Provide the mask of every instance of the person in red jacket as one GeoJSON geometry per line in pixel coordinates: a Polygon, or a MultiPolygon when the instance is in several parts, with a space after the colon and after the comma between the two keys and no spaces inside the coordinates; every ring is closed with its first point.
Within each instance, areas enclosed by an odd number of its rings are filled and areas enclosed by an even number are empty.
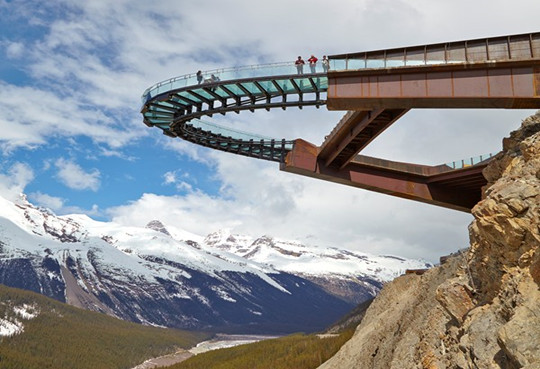
{"type": "Polygon", "coordinates": [[[298,58],[295,62],[295,64],[297,69],[297,73],[299,74],[303,74],[303,67],[305,63],[301,56],[298,56],[298,58]]]}
{"type": "Polygon", "coordinates": [[[311,71],[311,73],[316,73],[316,64],[318,60],[314,55],[311,55],[311,56],[308,60],[311,71]]]}

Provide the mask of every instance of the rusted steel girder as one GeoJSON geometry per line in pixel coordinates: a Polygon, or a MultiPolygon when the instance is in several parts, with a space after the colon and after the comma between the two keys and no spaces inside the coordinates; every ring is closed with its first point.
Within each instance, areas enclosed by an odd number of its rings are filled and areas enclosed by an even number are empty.
{"type": "Polygon", "coordinates": [[[319,159],[319,147],[298,138],[294,144],[293,150],[287,154],[285,161],[279,168],[284,171],[382,193],[466,212],[470,212],[472,208],[481,198],[481,187],[487,183],[482,174],[482,169],[488,164],[484,163],[462,169],[454,170],[446,166],[428,166],[396,162],[368,157],[359,155],[342,168],[330,167],[319,159]]]}
{"type": "Polygon", "coordinates": [[[540,104],[540,59],[512,62],[499,62],[464,64],[422,67],[409,67],[330,72],[328,76],[329,81],[327,100],[328,110],[367,110],[385,108],[502,108],[511,109],[538,108],[540,104]]]}
{"type": "Polygon", "coordinates": [[[377,109],[369,111],[349,111],[341,120],[335,128],[325,140],[320,149],[319,158],[327,166],[342,168],[350,162],[358,153],[387,128],[409,110],[407,109],[377,109]]]}

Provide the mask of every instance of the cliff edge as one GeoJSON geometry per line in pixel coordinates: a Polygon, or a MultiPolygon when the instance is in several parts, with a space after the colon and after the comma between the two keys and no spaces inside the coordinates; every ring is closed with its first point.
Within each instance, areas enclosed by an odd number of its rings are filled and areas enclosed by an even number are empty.
{"type": "Polygon", "coordinates": [[[443,264],[420,275],[404,275],[387,284],[371,305],[354,335],[333,358],[322,365],[318,369],[372,368],[377,369],[405,369],[409,368],[436,369],[450,368],[471,369],[495,368],[506,369],[540,369],[540,118],[540,111],[523,121],[522,126],[503,140],[503,151],[494,158],[483,172],[488,182],[483,191],[483,198],[472,210],[474,219],[469,227],[471,247],[446,259],[443,264]]]}

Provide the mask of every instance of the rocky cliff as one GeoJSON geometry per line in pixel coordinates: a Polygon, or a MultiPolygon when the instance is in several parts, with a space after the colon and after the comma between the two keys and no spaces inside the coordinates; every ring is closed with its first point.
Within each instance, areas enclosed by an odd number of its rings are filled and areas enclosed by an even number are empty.
{"type": "Polygon", "coordinates": [[[510,369],[523,368],[527,369],[540,368],[540,117],[540,111],[523,122],[521,128],[503,140],[503,149],[483,172],[488,182],[483,191],[483,199],[472,210],[474,219],[469,228],[471,244],[470,248],[447,259],[445,263],[421,275],[405,275],[386,285],[370,307],[352,339],[331,359],[322,365],[320,369],[369,368],[411,368],[434,369],[452,368],[473,369],[493,368],[510,369]]]}

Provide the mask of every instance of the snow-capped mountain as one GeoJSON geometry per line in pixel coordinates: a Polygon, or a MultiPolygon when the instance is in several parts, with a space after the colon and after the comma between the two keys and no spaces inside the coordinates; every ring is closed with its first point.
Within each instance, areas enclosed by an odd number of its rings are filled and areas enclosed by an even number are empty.
{"type": "Polygon", "coordinates": [[[360,303],[372,297],[379,291],[383,284],[404,273],[406,269],[418,269],[432,267],[426,261],[405,259],[395,256],[377,256],[355,251],[341,250],[337,248],[327,248],[310,245],[308,246],[295,241],[282,240],[265,236],[255,239],[249,236],[233,234],[227,230],[221,230],[210,234],[202,241],[203,249],[210,251],[215,248],[221,252],[222,257],[231,254],[259,263],[270,266],[276,270],[297,275],[307,279],[319,285],[329,292],[347,301],[355,303],[360,303]]]}
{"type": "Polygon", "coordinates": [[[334,249],[324,249],[263,237],[256,239],[224,232],[212,234],[204,238],[154,220],[145,227],[127,227],[108,222],[98,222],[84,215],[55,216],[52,212],[34,206],[22,198],[15,204],[0,197],[0,283],[37,292],[71,304],[141,323],[181,328],[237,331],[282,332],[318,330],[335,320],[352,308],[355,302],[371,296],[378,290],[383,282],[407,268],[423,267],[422,262],[386,257],[371,258],[365,255],[334,249]],[[345,298],[353,294],[362,298],[345,298]]]}
{"type": "Polygon", "coordinates": [[[295,241],[289,241],[265,236],[255,239],[249,236],[232,234],[226,230],[221,230],[207,236],[203,241],[203,246],[225,251],[262,264],[269,265],[278,270],[292,273],[318,276],[333,275],[354,276],[363,275],[382,282],[388,281],[403,273],[405,269],[420,268],[426,268],[425,261],[410,260],[394,256],[376,256],[355,251],[341,250],[337,248],[325,248],[312,245],[308,246],[295,241]]]}

